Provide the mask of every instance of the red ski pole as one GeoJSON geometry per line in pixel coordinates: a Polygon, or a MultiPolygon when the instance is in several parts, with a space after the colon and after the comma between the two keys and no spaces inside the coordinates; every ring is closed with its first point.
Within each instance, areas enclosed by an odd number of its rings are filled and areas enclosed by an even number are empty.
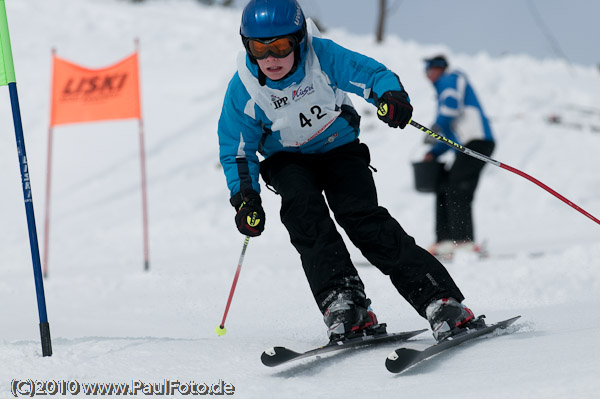
{"type": "Polygon", "coordinates": [[[222,321],[220,325],[216,327],[215,331],[216,331],[217,335],[221,336],[226,334],[225,322],[233,296],[237,283],[241,269],[246,250],[249,242],[250,237],[246,236],[240,256],[237,268],[231,288],[228,300],[226,306],[222,321]]]}
{"type": "Polygon", "coordinates": [[[412,120],[408,122],[409,124],[424,132],[433,138],[444,143],[453,148],[465,154],[490,164],[494,165],[512,172],[534,183],[565,203],[575,209],[595,222],[600,224],[600,220],[589,213],[543,183],[531,176],[519,170],[508,165],[504,164],[482,154],[465,147],[444,137],[428,128],[412,120]]]}

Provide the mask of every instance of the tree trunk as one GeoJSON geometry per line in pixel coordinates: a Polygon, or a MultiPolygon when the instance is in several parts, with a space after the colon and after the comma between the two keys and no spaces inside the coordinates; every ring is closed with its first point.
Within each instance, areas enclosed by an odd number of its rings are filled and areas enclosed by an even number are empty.
{"type": "Polygon", "coordinates": [[[383,42],[384,36],[384,29],[386,13],[386,0],[380,0],[379,3],[379,13],[377,29],[376,35],[376,39],[377,43],[379,43],[383,42]]]}

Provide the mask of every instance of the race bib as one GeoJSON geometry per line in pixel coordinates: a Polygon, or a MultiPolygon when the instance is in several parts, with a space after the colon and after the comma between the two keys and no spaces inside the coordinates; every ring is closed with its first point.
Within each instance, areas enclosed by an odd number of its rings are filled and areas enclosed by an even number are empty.
{"type": "Polygon", "coordinates": [[[280,143],[286,147],[298,147],[312,140],[328,128],[340,114],[342,104],[351,104],[346,94],[340,90],[336,90],[329,85],[329,79],[321,69],[320,64],[312,45],[312,36],[309,31],[307,35],[308,48],[305,64],[305,78],[298,84],[292,85],[282,90],[274,89],[261,85],[246,66],[246,55],[244,51],[238,55],[238,73],[243,84],[256,104],[261,108],[272,123],[271,130],[280,133],[280,143]]]}

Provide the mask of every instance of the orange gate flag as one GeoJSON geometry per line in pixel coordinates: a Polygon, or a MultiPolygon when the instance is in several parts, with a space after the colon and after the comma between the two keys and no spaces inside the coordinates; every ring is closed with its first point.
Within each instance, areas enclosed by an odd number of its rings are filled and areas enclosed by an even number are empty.
{"type": "Polygon", "coordinates": [[[141,118],[140,95],[138,70],[138,52],[111,66],[99,69],[88,69],[62,59],[53,54],[53,69],[51,115],[50,122],[51,126],[74,123],[107,120],[141,118]]]}

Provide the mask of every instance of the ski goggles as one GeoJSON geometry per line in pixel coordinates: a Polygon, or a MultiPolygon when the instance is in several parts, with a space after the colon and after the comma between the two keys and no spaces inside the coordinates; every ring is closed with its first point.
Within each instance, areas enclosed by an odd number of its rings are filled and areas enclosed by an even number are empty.
{"type": "Polygon", "coordinates": [[[286,57],[294,51],[298,43],[296,38],[293,36],[285,36],[268,39],[260,39],[246,38],[244,42],[247,52],[253,57],[257,59],[265,59],[270,55],[276,58],[282,58],[286,57]]]}

